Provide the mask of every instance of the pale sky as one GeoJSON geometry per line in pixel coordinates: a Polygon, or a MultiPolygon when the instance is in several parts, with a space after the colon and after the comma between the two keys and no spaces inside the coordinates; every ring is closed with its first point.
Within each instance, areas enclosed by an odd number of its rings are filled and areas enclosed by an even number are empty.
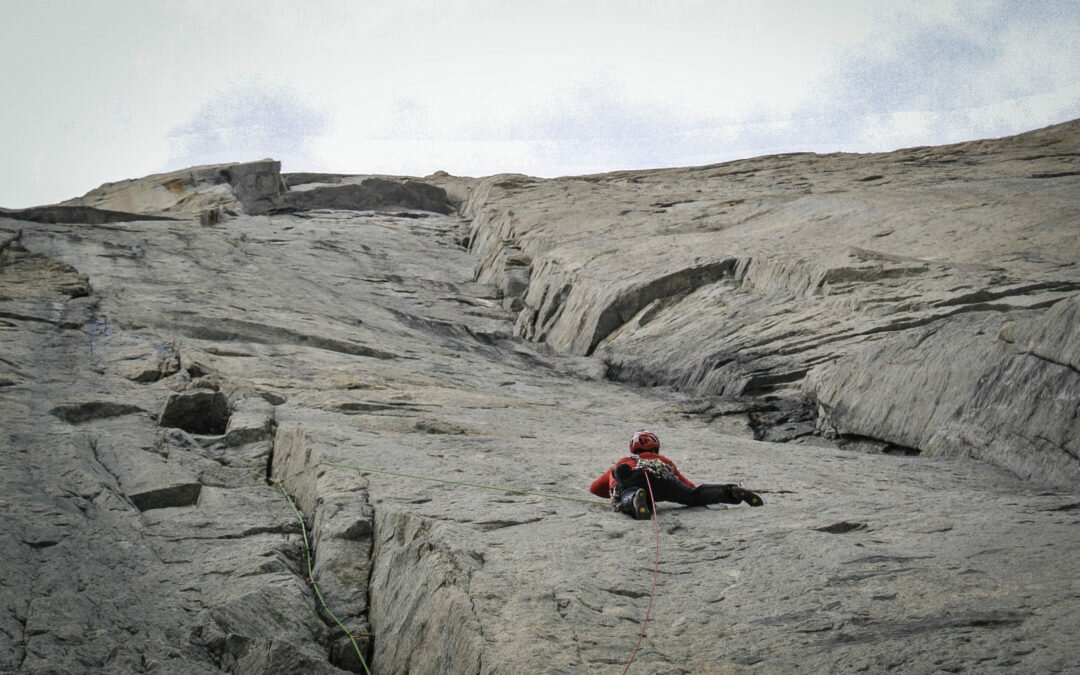
{"type": "Polygon", "coordinates": [[[1008,135],[1080,117],[1080,1],[945,2],[936,0],[638,1],[355,0],[344,2],[305,0],[0,0],[0,207],[58,202],[112,181],[194,165],[275,157],[285,170],[426,175],[438,170],[476,176],[507,172],[552,176],[637,168],[704,164],[779,152],[877,151],[1008,135]]]}

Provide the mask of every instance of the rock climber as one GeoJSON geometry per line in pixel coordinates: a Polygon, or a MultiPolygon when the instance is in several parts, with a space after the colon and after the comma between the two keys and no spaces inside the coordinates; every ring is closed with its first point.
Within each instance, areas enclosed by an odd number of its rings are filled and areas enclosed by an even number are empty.
{"type": "Polygon", "coordinates": [[[627,514],[637,519],[647,519],[652,515],[655,501],[670,501],[689,506],[699,506],[718,503],[733,504],[744,502],[754,507],[764,505],[759,495],[736,484],[704,484],[697,486],[683,475],[672,460],[660,454],[660,442],[657,435],[647,430],[638,430],[630,441],[630,455],[619,460],[591,484],[590,493],[603,498],[610,498],[615,511],[627,514]],[[648,496],[650,485],[653,499],[648,496]]]}

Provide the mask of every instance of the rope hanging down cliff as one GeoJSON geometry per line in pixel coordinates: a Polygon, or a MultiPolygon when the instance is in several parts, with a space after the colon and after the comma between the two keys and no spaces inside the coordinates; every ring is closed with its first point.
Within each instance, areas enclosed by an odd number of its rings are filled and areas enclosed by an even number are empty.
{"type": "Polygon", "coordinates": [[[312,553],[305,522],[293,499],[285,489],[283,479],[275,482],[289,503],[300,524],[304,547],[307,570],[307,581],[312,587],[315,595],[322,609],[344,633],[348,638],[363,668],[366,675],[372,675],[365,658],[356,640],[357,634],[346,627],[328,606],[317,582],[314,577],[312,553]]]}
{"type": "MultiPolygon", "coordinates": [[[[628,661],[621,675],[626,675],[637,656],[643,640],[647,633],[648,624],[651,617],[656,590],[659,563],[660,547],[660,531],[655,507],[652,511],[652,519],[655,531],[655,550],[653,571],[647,607],[642,627],[628,661]]],[[[647,470],[643,475],[648,488],[650,504],[655,504],[651,482],[647,470]]]]}

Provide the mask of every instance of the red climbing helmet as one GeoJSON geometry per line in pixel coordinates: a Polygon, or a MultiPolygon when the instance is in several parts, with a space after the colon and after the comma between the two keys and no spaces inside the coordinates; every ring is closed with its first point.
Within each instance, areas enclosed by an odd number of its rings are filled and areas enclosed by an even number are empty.
{"type": "Polygon", "coordinates": [[[635,432],[630,442],[630,450],[632,454],[639,454],[642,452],[658,452],[660,448],[660,442],[657,436],[650,431],[644,429],[635,432]]]}

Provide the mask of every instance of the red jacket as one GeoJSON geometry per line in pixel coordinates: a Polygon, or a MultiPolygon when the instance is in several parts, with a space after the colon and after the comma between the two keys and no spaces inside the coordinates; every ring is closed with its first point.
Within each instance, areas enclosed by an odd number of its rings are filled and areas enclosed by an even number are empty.
{"type": "MultiPolygon", "coordinates": [[[[602,498],[610,498],[616,482],[613,473],[615,466],[622,464],[627,464],[636,469],[636,459],[632,456],[628,456],[619,460],[602,475],[595,480],[590,487],[590,493],[602,498]]],[[[676,477],[692,489],[697,486],[680,473],[673,461],[666,457],[657,453],[643,452],[639,456],[643,459],[658,459],[671,467],[676,477]]]]}

